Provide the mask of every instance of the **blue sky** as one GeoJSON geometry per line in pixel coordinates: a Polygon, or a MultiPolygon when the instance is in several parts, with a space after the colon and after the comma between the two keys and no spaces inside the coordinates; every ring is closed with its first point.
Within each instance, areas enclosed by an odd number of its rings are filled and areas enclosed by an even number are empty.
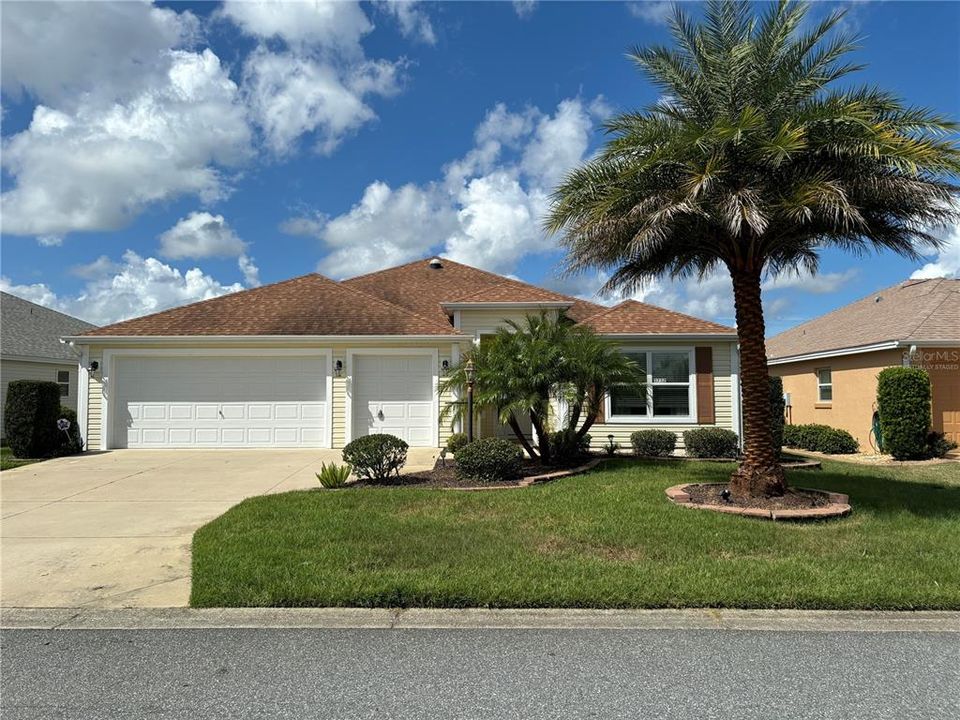
{"type": "MultiPolygon", "coordinates": [[[[3,215],[0,261],[4,289],[100,323],[318,270],[338,279],[436,253],[590,298],[602,277],[556,278],[560,254],[539,229],[547,194],[562,174],[603,142],[597,127],[609,113],[650,103],[658,95],[623,56],[630,46],[667,42],[666,3],[434,3],[236,3],[4,4],[2,21],[3,215]]],[[[960,119],[960,3],[859,2],[851,4],[844,26],[865,36],[856,59],[868,65],[857,80],[880,84],[908,100],[960,119]]],[[[771,279],[765,296],[769,330],[775,332],[920,272],[927,275],[960,274],[960,230],[944,233],[951,244],[925,267],[885,254],[859,258],[827,250],[818,277],[771,279]]],[[[702,282],[659,281],[641,294],[643,300],[733,324],[729,282],[721,275],[702,282]]],[[[811,15],[821,16],[835,4],[816,3],[811,15]]]]}

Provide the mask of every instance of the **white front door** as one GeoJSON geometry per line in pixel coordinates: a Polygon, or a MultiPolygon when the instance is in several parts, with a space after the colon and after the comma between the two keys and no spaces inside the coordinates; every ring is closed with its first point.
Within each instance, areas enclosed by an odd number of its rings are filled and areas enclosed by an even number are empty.
{"type": "Polygon", "coordinates": [[[412,446],[430,447],[436,444],[435,436],[436,426],[435,412],[437,404],[434,394],[433,361],[428,355],[376,355],[358,354],[353,358],[352,381],[353,406],[352,433],[354,438],[367,434],[386,433],[399,437],[412,446]]]}
{"type": "Polygon", "coordinates": [[[318,355],[253,357],[254,356],[117,356],[110,384],[113,396],[111,406],[111,447],[126,448],[215,447],[322,447],[327,445],[327,358],[318,355]]]}

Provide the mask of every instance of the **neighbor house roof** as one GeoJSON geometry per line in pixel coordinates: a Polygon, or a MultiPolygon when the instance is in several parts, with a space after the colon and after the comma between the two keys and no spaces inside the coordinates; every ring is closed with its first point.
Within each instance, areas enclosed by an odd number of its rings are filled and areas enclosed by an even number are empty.
{"type": "Polygon", "coordinates": [[[441,268],[432,267],[426,260],[418,260],[407,264],[344,280],[343,284],[360,289],[425,316],[445,320],[447,316],[440,304],[471,296],[481,296],[483,291],[499,287],[498,292],[514,298],[522,296],[520,288],[527,288],[526,293],[549,293],[559,300],[572,302],[566,314],[577,322],[599,311],[603,307],[590,302],[548,291],[486,271],[441,258],[441,268]]]}
{"type": "Polygon", "coordinates": [[[383,335],[454,335],[458,332],[446,321],[420,316],[411,311],[317,274],[310,274],[288,280],[199,302],[107,326],[85,333],[86,337],[109,336],[259,336],[282,335],[352,336],[383,335]]]}
{"type": "Polygon", "coordinates": [[[687,334],[692,335],[736,335],[736,329],[667,309],[633,300],[626,300],[614,306],[598,312],[580,323],[590,327],[596,332],[605,335],[687,334]]]}
{"type": "Polygon", "coordinates": [[[848,349],[873,346],[885,343],[960,342],[960,280],[938,278],[910,280],[873,293],[869,296],[781,333],[767,340],[766,344],[768,359],[775,360],[848,349]]]}
{"type": "Polygon", "coordinates": [[[77,356],[70,348],[59,341],[60,336],[75,335],[95,327],[91,324],[70,316],[36,304],[4,292],[0,296],[0,351],[4,357],[14,357],[61,360],[77,363],[77,356]]]}

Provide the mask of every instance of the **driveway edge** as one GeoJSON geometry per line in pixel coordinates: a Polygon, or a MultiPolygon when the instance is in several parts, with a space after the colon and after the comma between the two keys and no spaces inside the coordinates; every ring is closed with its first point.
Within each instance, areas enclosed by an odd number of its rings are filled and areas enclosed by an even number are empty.
{"type": "Polygon", "coordinates": [[[530,609],[410,609],[316,608],[225,608],[221,609],[151,608],[98,609],[94,608],[3,608],[0,612],[0,628],[57,630],[146,629],[304,628],[323,629],[590,629],[631,630],[711,630],[817,632],[960,632],[960,612],[940,611],[898,612],[884,611],[674,609],[630,610],[530,609]]]}

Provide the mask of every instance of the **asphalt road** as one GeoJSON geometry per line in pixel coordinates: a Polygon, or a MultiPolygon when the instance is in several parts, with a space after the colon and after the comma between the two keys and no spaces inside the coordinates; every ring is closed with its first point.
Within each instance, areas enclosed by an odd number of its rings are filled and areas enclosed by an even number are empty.
{"type": "Polygon", "coordinates": [[[796,632],[632,630],[501,630],[170,629],[162,630],[7,630],[2,632],[2,681],[0,707],[4,720],[27,718],[137,719],[142,718],[468,718],[472,719],[607,718],[747,719],[778,718],[931,720],[960,718],[960,634],[897,632],[796,632]]]}

